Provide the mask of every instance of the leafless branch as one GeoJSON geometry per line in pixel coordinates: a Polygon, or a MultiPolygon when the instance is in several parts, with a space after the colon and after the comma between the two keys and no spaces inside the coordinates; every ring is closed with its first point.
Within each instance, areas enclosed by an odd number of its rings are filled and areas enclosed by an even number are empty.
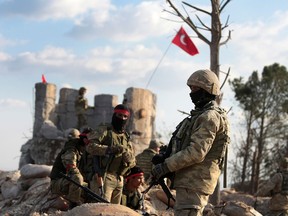
{"type": "Polygon", "coordinates": [[[229,26],[229,20],[230,16],[228,16],[226,20],[225,24],[222,28],[222,30],[229,26]]]}
{"type": "Polygon", "coordinates": [[[177,14],[165,9],[163,11],[171,14],[175,16],[179,16],[177,14]]]}
{"type": "Polygon", "coordinates": [[[209,12],[202,9],[194,6],[185,2],[182,1],[182,3],[196,10],[211,16],[211,12],[210,14],[209,12]]]}
{"type": "Polygon", "coordinates": [[[204,28],[202,28],[210,31],[212,29],[210,28],[206,25],[205,25],[201,19],[200,19],[198,15],[195,15],[198,20],[204,28]]]}
{"type": "Polygon", "coordinates": [[[227,43],[231,38],[231,30],[229,30],[228,36],[226,40],[220,43],[219,42],[219,46],[221,46],[227,43]]]}
{"type": "Polygon", "coordinates": [[[226,76],[220,88],[221,89],[222,89],[228,78],[230,73],[230,68],[229,66],[228,73],[227,71],[226,76]]]}
{"type": "Polygon", "coordinates": [[[221,14],[222,10],[227,6],[227,4],[231,1],[233,0],[226,0],[222,6],[222,4],[223,2],[220,3],[220,10],[219,10],[221,14]]]}

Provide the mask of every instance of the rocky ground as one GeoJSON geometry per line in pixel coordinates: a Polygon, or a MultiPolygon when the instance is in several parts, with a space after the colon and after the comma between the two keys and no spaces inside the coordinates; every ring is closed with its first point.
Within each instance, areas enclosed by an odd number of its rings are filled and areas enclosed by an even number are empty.
{"type": "MultiPolygon", "coordinates": [[[[0,171],[0,184],[1,188],[0,195],[0,215],[9,216],[47,216],[88,215],[95,215],[110,216],[114,215],[121,216],[134,216],[143,214],[143,212],[136,212],[124,206],[112,204],[98,203],[87,203],[69,210],[68,209],[68,203],[64,200],[60,198],[55,198],[49,191],[50,180],[49,176],[52,166],[27,164],[19,170],[13,171],[0,171]]],[[[267,206],[269,198],[256,198],[250,195],[239,193],[230,189],[221,192],[222,205],[216,206],[208,205],[205,210],[204,215],[211,216],[215,215],[228,216],[250,216],[267,215],[267,206]]],[[[161,199],[161,189],[157,187],[153,187],[148,193],[144,204],[145,208],[145,212],[147,212],[151,215],[164,216],[173,216],[173,208],[167,209],[166,204],[161,199]]]]}

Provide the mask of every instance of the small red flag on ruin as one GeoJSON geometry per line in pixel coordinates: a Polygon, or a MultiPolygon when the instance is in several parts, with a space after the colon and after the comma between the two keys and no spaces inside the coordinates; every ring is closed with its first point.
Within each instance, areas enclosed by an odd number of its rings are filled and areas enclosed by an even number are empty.
{"type": "Polygon", "coordinates": [[[186,32],[182,26],[172,41],[172,43],[173,43],[182,49],[189,54],[193,56],[194,55],[198,54],[199,52],[197,48],[192,41],[186,32]]]}
{"type": "Polygon", "coordinates": [[[43,73],[42,76],[42,83],[45,84],[47,83],[46,79],[43,73]]]}

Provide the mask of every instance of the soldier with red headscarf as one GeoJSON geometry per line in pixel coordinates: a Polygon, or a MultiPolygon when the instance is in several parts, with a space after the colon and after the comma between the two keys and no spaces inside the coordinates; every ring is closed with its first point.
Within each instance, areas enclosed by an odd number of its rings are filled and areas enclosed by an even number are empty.
{"type": "Polygon", "coordinates": [[[103,197],[110,202],[116,204],[120,204],[124,182],[123,175],[131,168],[135,165],[135,156],[133,148],[131,143],[129,140],[129,136],[125,129],[130,115],[129,109],[123,104],[119,104],[114,108],[114,112],[112,118],[111,124],[99,126],[95,131],[89,133],[87,143],[86,149],[89,154],[97,156],[97,170],[96,177],[99,178],[98,183],[104,185],[98,185],[99,188],[103,188],[103,197]]]}

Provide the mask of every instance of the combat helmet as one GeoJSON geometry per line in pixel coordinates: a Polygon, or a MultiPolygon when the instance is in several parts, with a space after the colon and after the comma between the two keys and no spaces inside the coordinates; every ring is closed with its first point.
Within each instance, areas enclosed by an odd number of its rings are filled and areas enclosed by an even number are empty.
{"type": "Polygon", "coordinates": [[[80,133],[78,129],[74,129],[74,128],[70,130],[68,135],[68,139],[72,139],[79,138],[80,133]]]}
{"type": "Polygon", "coordinates": [[[190,86],[196,86],[206,91],[210,94],[215,95],[215,96],[220,95],[220,85],[219,80],[215,73],[208,69],[202,69],[204,70],[199,70],[194,72],[189,78],[187,81],[187,85],[190,86]]]}

